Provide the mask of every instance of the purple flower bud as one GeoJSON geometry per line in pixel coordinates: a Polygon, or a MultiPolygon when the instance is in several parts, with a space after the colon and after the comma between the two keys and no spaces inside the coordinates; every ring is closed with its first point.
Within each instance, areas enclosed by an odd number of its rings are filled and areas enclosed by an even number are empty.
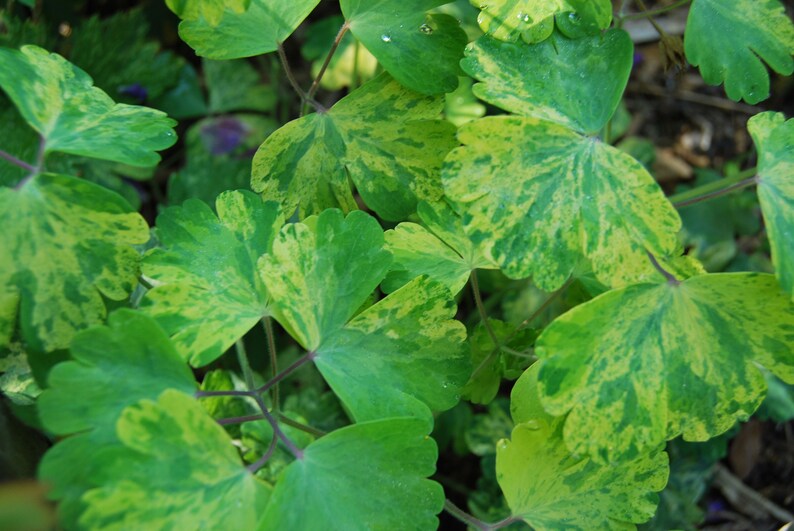
{"type": "Polygon", "coordinates": [[[236,150],[243,142],[248,133],[247,129],[243,123],[231,117],[224,117],[216,120],[202,128],[201,135],[205,144],[212,154],[216,156],[226,155],[236,150]]]}
{"type": "Polygon", "coordinates": [[[148,97],[148,90],[144,86],[139,83],[135,83],[130,85],[123,85],[118,88],[119,94],[127,96],[135,100],[139,103],[142,103],[146,101],[148,97]]]}

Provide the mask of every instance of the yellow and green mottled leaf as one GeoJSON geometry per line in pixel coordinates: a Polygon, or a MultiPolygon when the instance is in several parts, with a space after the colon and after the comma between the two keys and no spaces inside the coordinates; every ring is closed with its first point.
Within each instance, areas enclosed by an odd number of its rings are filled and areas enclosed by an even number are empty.
{"type": "Polygon", "coordinates": [[[114,161],[135,166],[153,166],[161,160],[156,151],[170,147],[177,139],[172,128],[176,123],[160,111],[143,107],[115,103],[107,94],[93,86],[93,81],[87,74],[58,55],[28,44],[19,50],[0,48],[0,84],[28,123],[43,139],[46,152],[61,152],[114,161]]]}
{"type": "Polygon", "coordinates": [[[251,0],[166,0],[166,4],[171,11],[184,20],[193,20],[204,19],[211,26],[217,26],[223,17],[226,10],[229,10],[237,14],[244,13],[251,3],[251,0]]]}
{"type": "Polygon", "coordinates": [[[447,286],[455,296],[467,283],[471,271],[475,269],[496,269],[495,265],[484,257],[466,236],[460,218],[445,201],[432,202],[421,202],[418,207],[419,216],[426,226],[413,223],[401,223],[396,228],[385,233],[386,242],[394,257],[394,262],[382,286],[385,292],[392,292],[419,276],[424,275],[447,286]]]}
{"type": "Polygon", "coordinates": [[[21,335],[27,343],[38,350],[66,349],[76,331],[103,320],[106,312],[103,298],[118,301],[125,299],[137,283],[139,255],[132,245],[145,243],[149,237],[147,224],[121,197],[97,185],[75,178],[51,174],[40,174],[25,181],[19,189],[0,188],[0,249],[0,279],[4,286],[0,292],[0,340],[11,329],[18,304],[21,335]]]}
{"type": "Polygon", "coordinates": [[[60,441],[46,453],[39,469],[39,478],[52,485],[51,495],[60,501],[59,508],[62,523],[68,528],[74,528],[84,505],[80,498],[88,489],[98,486],[97,479],[103,464],[95,459],[101,450],[120,445],[114,429],[116,421],[126,407],[146,398],[154,399],[166,389],[174,389],[186,393],[193,393],[197,385],[191,372],[163,331],[153,320],[138,312],[122,308],[109,316],[107,326],[90,328],[77,335],[70,348],[73,360],[56,365],[49,375],[49,387],[38,399],[39,412],[43,425],[52,433],[63,436],[75,434],[60,441]]]}
{"type": "Polygon", "coordinates": [[[450,293],[443,285],[420,278],[359,314],[355,314],[385,276],[391,262],[391,255],[385,248],[383,232],[375,219],[362,212],[354,212],[344,218],[339,210],[327,210],[316,218],[284,227],[274,243],[272,252],[260,260],[260,271],[272,297],[271,306],[275,317],[304,348],[314,353],[317,367],[354,417],[358,421],[406,415],[427,415],[427,407],[438,410],[450,408],[456,403],[459,389],[468,375],[468,368],[460,347],[465,338],[464,326],[454,320],[455,306],[450,293]]]}
{"type": "Polygon", "coordinates": [[[527,42],[539,41],[538,32],[546,37],[551,30],[546,28],[553,25],[552,17],[562,13],[573,12],[585,23],[599,29],[607,29],[612,21],[612,4],[610,0],[471,0],[472,5],[479,8],[481,12],[478,17],[478,23],[486,34],[503,41],[515,41],[522,35],[527,42]]]}
{"type": "Polygon", "coordinates": [[[681,434],[688,441],[704,441],[729,429],[737,421],[747,419],[762,401],[766,385],[757,363],[789,382],[794,382],[794,306],[772,275],[747,273],[698,275],[680,283],[642,284],[608,292],[568,312],[548,326],[536,343],[536,354],[541,360],[539,380],[543,404],[552,415],[568,414],[564,430],[566,443],[574,453],[587,454],[599,461],[613,461],[635,457],[681,434]]]}
{"type": "Polygon", "coordinates": [[[690,9],[685,32],[685,51],[688,62],[699,67],[704,80],[710,85],[718,85],[724,82],[727,95],[735,101],[744,100],[752,105],[769,98],[770,78],[764,63],[779,74],[790,75],[794,70],[794,27],[783,5],[777,0],[694,0],[690,9]]]}
{"type": "Polygon", "coordinates": [[[270,487],[257,479],[243,466],[237,450],[223,428],[214,421],[193,398],[174,390],[165,390],[156,401],[144,400],[125,409],[116,424],[116,432],[122,446],[97,456],[95,460],[102,465],[98,480],[101,486],[86,493],[83,498],[87,508],[79,520],[80,526],[87,529],[107,529],[120,530],[133,528],[206,529],[252,529],[267,505],[271,492],[270,487]]]}
{"type": "Polygon", "coordinates": [[[341,100],[328,112],[309,115],[289,123],[270,136],[261,146],[254,159],[251,186],[265,198],[280,201],[286,215],[291,215],[297,207],[301,219],[328,208],[339,208],[346,212],[357,209],[348,181],[348,175],[367,205],[383,219],[399,221],[414,213],[419,200],[439,200],[443,194],[440,179],[440,168],[444,157],[457,143],[454,137],[455,127],[448,122],[438,119],[444,105],[444,98],[423,96],[402,87],[387,75],[382,74],[341,100]]]}
{"type": "Polygon", "coordinates": [[[606,285],[617,286],[659,276],[648,261],[647,250],[659,257],[678,256],[677,235],[681,225],[679,216],[645,168],[630,156],[593,138],[580,135],[566,127],[532,117],[500,116],[485,118],[461,127],[458,137],[465,146],[452,151],[445,162],[443,177],[446,194],[462,217],[468,237],[511,278],[532,276],[536,285],[547,291],[554,291],[563,284],[580,261],[587,260],[592,266],[598,279],[606,285]]]}
{"type": "Polygon", "coordinates": [[[448,2],[447,0],[402,0],[398,2],[387,0],[341,0],[340,5],[351,31],[378,60],[381,65],[402,85],[423,94],[439,94],[453,91],[458,86],[459,64],[468,36],[455,18],[444,14],[429,14],[425,12],[448,2]]]}
{"type": "Polygon", "coordinates": [[[216,202],[217,215],[202,200],[189,200],[181,207],[173,207],[164,211],[157,219],[158,233],[162,247],[151,250],[144,259],[143,272],[155,286],[142,300],[141,308],[156,319],[171,336],[181,355],[194,366],[203,366],[217,359],[263,317],[269,314],[267,289],[257,272],[256,261],[269,251],[283,221],[276,203],[264,203],[254,193],[243,191],[221,193],[216,202]]]}
{"type": "Polygon", "coordinates": [[[581,39],[569,39],[558,34],[544,43],[533,45],[506,43],[484,36],[467,47],[466,57],[461,64],[465,71],[482,82],[474,86],[474,93],[480,98],[515,114],[535,117],[564,125],[583,133],[597,134],[615,112],[627,83],[633,62],[633,44],[628,34],[621,30],[612,30],[605,34],[581,39]]]}
{"type": "Polygon", "coordinates": [[[657,492],[663,489],[667,481],[669,472],[667,455],[659,450],[613,465],[602,465],[587,457],[570,454],[563,441],[563,419],[548,416],[541,407],[537,388],[538,366],[532,366],[516,383],[511,398],[513,418],[516,424],[510,440],[503,440],[498,443],[496,460],[497,478],[513,514],[522,518],[537,531],[566,530],[621,530],[634,529],[636,524],[649,520],[654,514],[658,501],[657,492]]]}
{"type": "Polygon", "coordinates": [[[753,138],[759,153],[758,162],[758,193],[770,242],[773,262],[777,276],[782,286],[794,297],[794,119],[786,120],[782,113],[767,112],[752,117],[748,123],[748,129],[753,138]]]}
{"type": "Polygon", "coordinates": [[[419,419],[395,418],[357,424],[334,431],[308,446],[302,459],[294,461],[284,472],[275,488],[269,505],[258,525],[258,531],[283,530],[307,531],[331,527],[335,529],[390,529],[413,530],[435,529],[438,525],[436,515],[443,509],[444,497],[441,486],[427,478],[435,472],[437,450],[426,423],[419,419]]]}
{"type": "MultiPolygon", "coordinates": [[[[320,0],[292,0],[288,1],[258,0],[249,0],[249,7],[245,11],[226,9],[220,18],[203,16],[199,18],[183,20],[179,26],[179,36],[200,56],[217,60],[234,59],[254,56],[276,51],[279,43],[285,41],[316,7],[320,0]]],[[[228,3],[242,4],[242,0],[224,0],[228,3]]],[[[185,0],[173,0],[177,3],[184,3],[185,0]]]]}

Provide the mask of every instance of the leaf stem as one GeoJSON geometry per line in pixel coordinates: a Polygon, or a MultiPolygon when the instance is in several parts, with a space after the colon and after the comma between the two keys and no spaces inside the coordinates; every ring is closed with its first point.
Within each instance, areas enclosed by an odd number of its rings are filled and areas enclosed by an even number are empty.
{"type": "Polygon", "coordinates": [[[458,507],[448,499],[445,499],[444,508],[445,511],[463,523],[482,531],[494,531],[510,525],[514,523],[523,521],[518,517],[512,516],[498,522],[492,523],[487,523],[464,511],[458,507]]]}
{"type": "Polygon", "coordinates": [[[276,448],[278,439],[275,433],[274,433],[270,444],[266,453],[262,456],[255,462],[251,464],[246,467],[251,473],[254,473],[264,466],[268,460],[269,460],[276,448]]]}
{"type": "Polygon", "coordinates": [[[321,430],[294,420],[279,412],[278,417],[279,421],[287,425],[312,435],[318,438],[327,435],[325,431],[321,430]]]}
{"type": "Polygon", "coordinates": [[[622,20],[634,20],[653,17],[667,13],[685,5],[691,2],[691,0],[681,0],[665,7],[652,10],[646,10],[643,5],[644,12],[639,13],[624,15],[619,18],[622,20]]]}
{"type": "Polygon", "coordinates": [[[681,282],[671,273],[663,268],[659,262],[653,254],[646,250],[647,255],[652,264],[656,270],[666,278],[669,284],[679,286],[681,282]]]}
{"type": "Polygon", "coordinates": [[[308,92],[307,96],[309,99],[313,99],[319,87],[321,81],[326,72],[327,69],[344,36],[349,28],[348,22],[346,21],[341,27],[335,38],[330,50],[325,59],[321,67],[308,92]]]}
{"type": "Polygon", "coordinates": [[[255,390],[256,393],[260,394],[265,392],[276,385],[281,381],[301,367],[315,359],[317,353],[309,352],[301,357],[273,378],[255,390]]]}
{"type": "Polygon", "coordinates": [[[739,173],[734,176],[721,179],[669,197],[669,199],[676,208],[682,208],[705,201],[722,196],[758,183],[757,168],[752,168],[739,173]]]}
{"type": "Polygon", "coordinates": [[[476,306],[483,324],[492,340],[493,344],[498,347],[500,345],[500,341],[490,323],[482,299],[477,274],[476,270],[471,270],[470,282],[476,306]]]}
{"type": "Polygon", "coordinates": [[[218,418],[217,423],[223,426],[230,425],[240,424],[254,421],[263,420],[265,416],[259,415],[248,415],[244,416],[234,417],[219,419],[218,418]]]}
{"type": "Polygon", "coordinates": [[[283,68],[289,82],[293,89],[299,96],[302,104],[308,104],[315,108],[316,112],[326,112],[325,108],[313,99],[308,97],[307,93],[300,87],[289,65],[282,42],[278,42],[277,52],[283,68]]]}
{"type": "Polygon", "coordinates": [[[238,362],[242,370],[247,389],[251,391],[255,388],[254,377],[248,358],[244,342],[242,339],[238,339],[235,343],[235,349],[237,354],[238,362]]]}
{"type": "Polygon", "coordinates": [[[34,173],[35,171],[35,166],[21,160],[7,152],[0,150],[0,159],[3,159],[10,163],[15,165],[29,172],[34,173]]]}
{"type": "Polygon", "coordinates": [[[299,460],[303,459],[304,452],[293,443],[280,428],[278,420],[269,412],[265,403],[261,396],[257,394],[254,398],[259,406],[265,418],[270,424],[275,434],[295,458],[299,460]]]}
{"type": "MultiPolygon", "coordinates": [[[[271,317],[266,317],[262,319],[267,341],[268,352],[270,361],[272,378],[275,379],[278,375],[278,362],[274,331],[271,317]]],[[[271,401],[273,405],[273,410],[277,412],[280,410],[280,396],[278,382],[277,382],[272,386],[271,395],[271,401]]]]}
{"type": "Polygon", "coordinates": [[[650,23],[661,37],[664,39],[669,38],[669,37],[662,27],[653,19],[653,15],[649,14],[650,12],[645,4],[644,0],[636,0],[637,4],[640,6],[643,11],[641,14],[645,16],[639,18],[647,18],[650,23]]]}

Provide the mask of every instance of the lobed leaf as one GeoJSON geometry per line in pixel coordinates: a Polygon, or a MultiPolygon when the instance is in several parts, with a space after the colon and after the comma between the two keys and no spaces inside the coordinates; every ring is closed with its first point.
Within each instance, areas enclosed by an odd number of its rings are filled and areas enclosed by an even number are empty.
{"type": "Polygon", "coordinates": [[[264,203],[254,193],[243,191],[223,192],[216,201],[217,215],[202,200],[188,200],[183,206],[166,209],[157,219],[158,233],[162,246],[149,252],[144,259],[143,272],[156,286],[145,295],[140,308],[156,319],[171,336],[180,354],[194,366],[203,366],[217,359],[263,317],[269,315],[268,292],[256,270],[257,260],[270,249],[283,220],[275,203],[264,203]]]}
{"type": "Polygon", "coordinates": [[[357,424],[334,431],[308,446],[302,459],[296,460],[284,471],[274,491],[269,505],[258,526],[260,531],[287,529],[293,530],[332,529],[433,529],[439,525],[435,516],[442,510],[444,497],[442,487],[427,478],[435,472],[437,449],[434,441],[430,438],[427,424],[420,419],[395,418],[357,424]]]}
{"type": "Polygon", "coordinates": [[[794,236],[794,120],[786,120],[782,113],[765,112],[753,117],[748,121],[748,129],[753,138],[759,153],[758,158],[758,194],[770,243],[776,274],[783,288],[794,296],[794,246],[791,241],[794,236]]]}
{"type": "Polygon", "coordinates": [[[681,434],[688,441],[704,441],[729,429],[735,422],[748,418],[762,401],[766,385],[756,364],[762,365],[788,382],[794,382],[794,306],[771,275],[748,273],[699,275],[677,284],[643,284],[608,292],[568,312],[546,328],[536,343],[536,354],[541,360],[539,383],[544,408],[555,416],[569,413],[565,424],[565,440],[572,452],[586,454],[601,462],[633,458],[681,434]]]}
{"type": "Polygon", "coordinates": [[[322,212],[325,208],[339,208],[346,212],[357,209],[347,178],[351,178],[365,202],[385,220],[402,220],[415,211],[418,200],[438,200],[442,195],[439,172],[443,158],[456,144],[453,124],[438,119],[443,108],[443,98],[423,96],[403,88],[384,73],[341,100],[327,112],[312,114],[289,123],[271,135],[262,145],[254,158],[251,187],[266,198],[280,201],[287,217],[297,209],[301,218],[322,212]]]}
{"type": "MultiPolygon", "coordinates": [[[[297,0],[273,2],[272,0],[247,0],[251,3],[245,11],[236,11],[227,9],[219,20],[215,17],[188,19],[182,21],[179,26],[179,36],[200,56],[217,60],[234,59],[254,56],[276,51],[280,43],[287,39],[315,8],[320,0],[297,0]]],[[[242,0],[223,0],[227,3],[233,2],[239,5],[242,0]]],[[[175,3],[181,3],[186,0],[171,0],[175,3]]]]}
{"type": "Polygon", "coordinates": [[[735,101],[743,100],[752,105],[769,98],[770,80],[764,63],[779,74],[790,75],[794,70],[794,27],[783,5],[777,0],[694,0],[690,9],[685,32],[685,51],[687,59],[692,65],[700,67],[700,71],[707,84],[718,85],[724,82],[727,95],[735,101]]]}
{"type": "Polygon", "coordinates": [[[0,85],[6,92],[30,126],[41,135],[46,152],[61,152],[146,167],[156,165],[161,158],[156,152],[175,144],[176,136],[172,128],[176,123],[160,111],[141,107],[115,103],[107,94],[93,86],[93,81],[87,74],[58,55],[28,44],[19,50],[0,48],[0,85]]]}
{"type": "Polygon", "coordinates": [[[679,216],[645,168],[629,155],[597,140],[580,135],[566,127],[531,117],[499,116],[485,118],[463,126],[458,135],[464,146],[453,150],[447,158],[442,175],[447,196],[462,217],[466,232],[473,242],[511,278],[533,277],[535,284],[546,291],[554,291],[562,285],[582,260],[590,261],[598,279],[606,285],[622,285],[650,278],[660,278],[648,261],[646,250],[659,257],[678,256],[677,233],[681,225],[679,216]]]}
{"type": "Polygon", "coordinates": [[[237,14],[244,13],[251,4],[251,0],[166,0],[166,4],[170,10],[182,19],[187,20],[195,20],[204,19],[210,26],[217,26],[223,18],[225,11],[229,10],[237,14]]]}

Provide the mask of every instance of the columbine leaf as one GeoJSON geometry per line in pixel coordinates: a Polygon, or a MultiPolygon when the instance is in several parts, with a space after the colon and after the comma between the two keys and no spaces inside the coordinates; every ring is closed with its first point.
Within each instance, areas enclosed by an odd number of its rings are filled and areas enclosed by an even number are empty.
{"type": "Polygon", "coordinates": [[[253,529],[270,496],[270,488],[258,480],[242,465],[238,452],[225,432],[202,408],[194,399],[174,390],[166,390],[156,401],[144,400],[124,410],[116,425],[117,436],[123,446],[98,454],[95,460],[101,467],[98,473],[101,487],[87,492],[83,498],[88,507],[80,519],[81,526],[90,529],[128,529],[132,527],[186,529],[212,528],[253,529]]]}
{"type": "Polygon", "coordinates": [[[17,50],[0,48],[0,85],[7,93],[25,119],[43,137],[46,152],[61,152],[114,161],[136,166],[153,166],[159,162],[160,156],[154,152],[170,147],[177,139],[172,128],[176,123],[160,111],[141,107],[114,103],[109,96],[94,86],[92,80],[87,74],[58,55],[30,45],[17,50]]]}
{"type": "Polygon", "coordinates": [[[281,476],[259,527],[259,531],[288,529],[303,530],[327,528],[330,522],[335,529],[434,529],[439,525],[436,516],[443,508],[443,492],[440,485],[425,478],[434,473],[437,451],[434,441],[430,438],[427,424],[421,420],[403,418],[361,423],[335,431],[314,442],[305,450],[303,458],[292,463],[281,476]]]}
{"type": "Polygon", "coordinates": [[[443,201],[433,203],[421,202],[418,207],[419,217],[427,227],[413,223],[401,223],[396,228],[385,233],[386,242],[394,257],[394,262],[383,284],[384,291],[392,292],[419,276],[426,275],[431,279],[443,283],[455,295],[464,287],[472,270],[480,268],[485,269],[497,268],[479,252],[465,235],[460,217],[443,201]]]}
{"type": "Polygon", "coordinates": [[[607,29],[612,21],[612,4],[610,0],[471,0],[471,3],[481,9],[478,21],[483,31],[497,39],[505,41],[516,41],[521,34],[527,42],[534,42],[539,32],[547,36],[551,29],[546,30],[542,27],[553,27],[553,20],[549,17],[566,12],[575,12],[582,21],[599,29],[607,29]]]}
{"type": "Polygon", "coordinates": [[[628,34],[621,30],[612,30],[603,35],[580,39],[569,39],[557,34],[551,39],[538,45],[512,44],[485,37],[479,39],[467,47],[466,57],[461,63],[464,70],[473,77],[484,82],[475,85],[473,91],[478,97],[515,114],[534,117],[562,124],[583,133],[596,134],[609,120],[617,108],[632,68],[633,45],[628,34]]]}
{"type": "Polygon", "coordinates": [[[98,323],[106,316],[103,297],[117,301],[125,299],[137,283],[139,255],[132,245],[145,243],[149,237],[147,223],[120,197],[99,186],[71,177],[49,174],[40,174],[29,179],[18,189],[0,188],[0,223],[4,228],[0,233],[0,282],[5,287],[0,295],[0,332],[8,327],[8,316],[15,316],[15,300],[19,300],[21,336],[37,350],[52,350],[68,346],[75,332],[89,325],[98,323]]]}
{"type": "Polygon", "coordinates": [[[794,297],[794,246],[791,241],[794,234],[794,168],[794,120],[786,120],[782,113],[767,112],[752,117],[748,123],[748,128],[758,149],[758,193],[771,246],[773,262],[776,274],[782,286],[794,297]]]}
{"type": "Polygon", "coordinates": [[[624,152],[559,125],[529,117],[501,116],[482,119],[463,126],[458,133],[464,146],[451,152],[445,163],[443,178],[447,195],[462,216],[468,236],[513,279],[532,275],[536,285],[547,291],[554,291],[562,285],[583,258],[590,262],[599,280],[608,285],[622,285],[657,275],[648,262],[646,250],[657,256],[674,256],[678,253],[677,233],[681,225],[680,218],[657,184],[642,165],[624,152]]]}
{"type": "Polygon", "coordinates": [[[260,260],[260,270],[272,297],[273,315],[303,347],[315,354],[315,363],[332,388],[358,421],[402,415],[427,415],[427,406],[436,410],[447,409],[457,403],[457,392],[469,373],[459,345],[465,338],[464,326],[452,320],[456,308],[445,286],[420,278],[354,317],[356,311],[385,276],[392,258],[384,248],[383,233],[375,220],[364,213],[354,211],[345,220],[339,211],[329,209],[314,220],[313,228],[303,224],[287,225],[277,237],[272,253],[260,260]]]}
{"type": "Polygon", "coordinates": [[[429,15],[424,12],[449,2],[445,0],[405,0],[401,2],[349,0],[341,0],[341,9],[353,34],[359,39],[393,77],[406,87],[424,94],[436,94],[454,91],[458,84],[459,64],[463,49],[468,39],[457,20],[450,16],[441,14],[429,15]]]}
{"type": "Polygon", "coordinates": [[[548,412],[557,415],[568,413],[564,435],[569,448],[604,462],[633,457],[683,433],[686,441],[704,441],[729,429],[737,420],[747,419],[762,401],[765,389],[764,377],[755,365],[762,365],[788,382],[794,382],[794,360],[791,354],[794,343],[794,307],[771,275],[740,273],[695,276],[679,284],[637,285],[603,294],[558,318],[545,330],[536,343],[536,355],[541,358],[540,385],[543,403],[548,412]]]}
{"type": "Polygon", "coordinates": [[[539,401],[537,387],[537,366],[527,371],[516,383],[511,398],[513,405],[521,404],[519,408],[511,407],[516,425],[510,440],[502,440],[497,445],[497,478],[513,514],[521,517],[536,530],[579,530],[600,529],[617,530],[634,529],[632,524],[647,521],[654,514],[658,500],[657,492],[664,488],[668,477],[668,459],[664,452],[658,451],[613,465],[600,465],[586,457],[571,455],[563,442],[563,419],[552,417],[544,413],[539,401]]]}
{"type": "Polygon", "coordinates": [[[114,428],[117,419],[126,407],[145,398],[156,398],[167,388],[189,393],[194,392],[197,386],[191,372],[161,329],[148,317],[124,308],[110,315],[107,326],[91,328],[76,335],[70,349],[74,360],[55,365],[49,376],[49,387],[39,398],[39,415],[45,427],[57,435],[77,434],[63,440],[50,449],[44,457],[39,472],[40,478],[53,485],[52,495],[60,501],[61,516],[66,527],[73,527],[84,506],[80,499],[85,491],[97,485],[97,475],[103,464],[93,458],[99,450],[119,445],[114,428]]]}
{"type": "Polygon", "coordinates": [[[423,96],[403,88],[384,73],[341,100],[329,112],[313,114],[291,122],[277,131],[264,142],[254,158],[251,187],[266,198],[281,201],[286,215],[291,215],[298,207],[301,218],[318,213],[327,208],[339,208],[347,212],[357,208],[348,183],[349,174],[367,205],[387,220],[403,220],[415,211],[418,199],[436,200],[441,198],[440,167],[444,157],[456,144],[453,124],[438,119],[444,106],[443,98],[423,96]]]}
{"type": "Polygon", "coordinates": [[[184,20],[180,23],[179,30],[180,37],[195,50],[197,55],[217,60],[232,59],[254,56],[276,51],[279,43],[287,39],[313,10],[320,0],[298,0],[274,2],[270,0],[250,0],[250,6],[244,12],[226,11],[218,23],[214,24],[206,19],[184,20]]]}
{"type": "Polygon", "coordinates": [[[172,337],[181,355],[195,366],[203,366],[215,360],[268,313],[268,293],[256,271],[256,261],[270,249],[276,233],[283,223],[276,204],[266,203],[250,192],[237,191],[221,193],[216,203],[217,217],[208,205],[198,200],[189,200],[181,207],[171,207],[158,217],[157,224],[162,248],[155,249],[146,255],[143,266],[144,275],[152,279],[156,286],[144,296],[141,308],[154,317],[172,337]]]}
{"type": "Polygon", "coordinates": [[[699,68],[704,79],[709,84],[718,85],[724,82],[727,96],[736,101],[743,99],[752,105],[769,98],[770,80],[764,63],[780,74],[789,75],[794,71],[794,27],[782,4],[777,0],[694,0],[689,12],[685,34],[685,50],[688,61],[699,68]]]}
{"type": "Polygon", "coordinates": [[[210,26],[217,26],[223,17],[226,10],[230,10],[234,13],[244,13],[246,9],[250,6],[252,0],[166,0],[166,4],[170,10],[182,19],[187,20],[193,20],[204,19],[210,26]]]}
{"type": "Polygon", "coordinates": [[[225,113],[233,111],[249,111],[268,112],[273,110],[276,102],[276,92],[270,87],[263,84],[259,74],[246,60],[224,61],[203,60],[203,66],[209,93],[209,109],[211,113],[225,113]]]}

